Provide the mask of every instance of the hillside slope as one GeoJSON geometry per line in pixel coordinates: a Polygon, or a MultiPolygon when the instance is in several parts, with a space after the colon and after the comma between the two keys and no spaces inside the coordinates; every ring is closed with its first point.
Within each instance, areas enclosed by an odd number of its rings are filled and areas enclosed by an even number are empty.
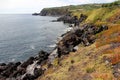
{"type": "Polygon", "coordinates": [[[113,25],[109,27],[109,29],[103,32],[96,35],[97,39],[95,43],[89,46],[85,47],[84,47],[81,45],[79,45],[79,49],[75,52],[71,52],[69,55],[63,56],[62,57],[58,59],[58,58],[54,60],[54,63],[53,67],[49,68],[44,74],[44,75],[40,77],[40,80],[75,80],[119,80],[120,78],[120,73],[119,69],[120,63],[120,25],[114,25],[110,24],[113,25]]]}
{"type": "MultiPolygon", "coordinates": [[[[88,16],[86,20],[81,23],[80,26],[81,26],[84,24],[92,23],[98,27],[102,25],[106,25],[108,26],[108,30],[106,30],[95,35],[96,39],[94,43],[88,46],[83,46],[83,44],[79,44],[78,46],[78,50],[75,52],[71,52],[67,55],[62,55],[61,58],[58,58],[54,59],[52,67],[48,68],[47,67],[49,66],[45,65],[43,66],[47,68],[47,69],[44,74],[40,77],[39,76],[38,80],[120,80],[120,8],[118,4],[109,3],[110,4],[103,4],[101,7],[92,9],[90,10],[87,9],[87,10],[79,8],[77,9],[71,10],[71,14],[79,17],[81,15],[79,14],[84,14],[88,16]],[[112,6],[110,5],[112,4],[112,6]]],[[[120,1],[116,2],[119,3],[119,2],[120,1]]]]}

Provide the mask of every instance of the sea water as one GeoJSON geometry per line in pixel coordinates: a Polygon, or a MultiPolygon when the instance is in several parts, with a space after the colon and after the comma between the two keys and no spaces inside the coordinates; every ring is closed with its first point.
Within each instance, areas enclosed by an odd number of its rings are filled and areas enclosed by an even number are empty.
{"type": "Polygon", "coordinates": [[[54,46],[52,45],[55,44],[55,40],[57,40],[57,37],[61,35],[67,27],[69,25],[65,25],[61,22],[50,22],[57,19],[57,17],[51,17],[45,16],[47,17],[39,16],[33,16],[29,14],[19,14],[9,15],[5,14],[7,15],[0,15],[0,63],[5,62],[10,62],[23,61],[28,59],[29,57],[37,55],[40,50],[44,50],[48,52],[52,51],[54,46]]]}

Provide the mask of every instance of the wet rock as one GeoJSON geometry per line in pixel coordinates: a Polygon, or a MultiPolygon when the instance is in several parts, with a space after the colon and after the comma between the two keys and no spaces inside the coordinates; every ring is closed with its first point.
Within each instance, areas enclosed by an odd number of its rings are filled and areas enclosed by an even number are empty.
{"type": "Polygon", "coordinates": [[[31,57],[26,61],[21,64],[21,62],[11,63],[11,62],[7,64],[1,63],[0,66],[0,80],[33,80],[43,74],[44,70],[41,68],[39,64],[36,63],[39,62],[43,62],[47,59],[48,59],[49,54],[48,53],[44,51],[40,51],[38,56],[34,57],[36,58],[32,57],[31,57]]]}
{"type": "Polygon", "coordinates": [[[43,74],[44,70],[40,67],[41,66],[36,63],[39,62],[43,62],[47,59],[48,59],[49,54],[48,53],[44,51],[40,51],[38,56],[34,57],[36,58],[32,57],[31,57],[26,61],[21,64],[21,62],[11,63],[13,62],[11,62],[7,64],[1,63],[0,66],[0,80],[33,80],[43,74]],[[29,71],[32,70],[31,72],[29,71]]]}
{"type": "Polygon", "coordinates": [[[20,65],[22,63],[20,62],[16,62],[15,65],[16,67],[20,65]]]}
{"type": "Polygon", "coordinates": [[[74,24],[70,24],[69,27],[74,27],[74,24]]]}
{"type": "Polygon", "coordinates": [[[47,59],[48,59],[49,54],[46,52],[42,50],[38,53],[38,56],[39,58],[37,64],[41,64],[41,62],[47,59]]]}
{"type": "Polygon", "coordinates": [[[36,78],[40,76],[44,73],[44,69],[43,71],[42,68],[35,68],[34,71],[34,77],[36,78]]]}
{"type": "Polygon", "coordinates": [[[26,74],[22,79],[23,80],[34,80],[34,76],[30,74],[26,74]]]}
{"type": "Polygon", "coordinates": [[[18,66],[22,63],[18,62],[16,63],[9,63],[6,68],[6,70],[4,70],[1,74],[2,76],[9,77],[16,69],[17,71],[17,66],[18,66]]]}
{"type": "Polygon", "coordinates": [[[25,68],[29,65],[32,64],[35,58],[34,57],[30,57],[28,60],[21,64],[21,67],[25,68]]]}
{"type": "Polygon", "coordinates": [[[0,66],[0,73],[1,73],[9,67],[6,66],[0,66]]]}
{"type": "Polygon", "coordinates": [[[19,68],[11,74],[10,73],[10,77],[15,77],[15,78],[20,76],[26,73],[26,70],[23,68],[19,68]]]}
{"type": "Polygon", "coordinates": [[[6,80],[6,78],[5,77],[0,75],[0,80],[6,80]]]}
{"type": "Polygon", "coordinates": [[[0,63],[0,66],[6,66],[6,64],[4,63],[0,63]]]}
{"type": "Polygon", "coordinates": [[[40,76],[44,73],[44,69],[43,71],[42,68],[34,68],[34,72],[33,73],[35,74],[31,74],[27,73],[23,75],[22,80],[33,80],[40,76]]]}

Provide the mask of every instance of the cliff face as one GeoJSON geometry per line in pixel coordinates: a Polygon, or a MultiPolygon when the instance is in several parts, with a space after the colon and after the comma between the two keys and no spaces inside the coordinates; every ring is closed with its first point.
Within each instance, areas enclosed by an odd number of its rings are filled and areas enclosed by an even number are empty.
{"type": "Polygon", "coordinates": [[[102,5],[100,4],[87,4],[83,5],[72,5],[60,7],[48,8],[41,9],[43,10],[40,12],[41,17],[42,16],[59,16],[64,15],[69,12],[72,12],[77,11],[78,12],[82,10],[90,10],[98,8],[102,5]]]}
{"type": "Polygon", "coordinates": [[[58,16],[65,15],[67,13],[67,9],[57,8],[44,8],[40,13],[41,16],[58,16]]]}

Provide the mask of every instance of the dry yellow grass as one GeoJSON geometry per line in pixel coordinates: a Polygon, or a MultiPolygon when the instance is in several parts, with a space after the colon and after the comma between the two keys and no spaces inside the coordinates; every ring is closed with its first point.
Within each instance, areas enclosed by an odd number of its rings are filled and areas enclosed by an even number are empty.
{"type": "Polygon", "coordinates": [[[88,47],[79,47],[79,50],[78,51],[74,53],[70,53],[69,55],[65,56],[62,57],[60,61],[60,64],[62,65],[55,66],[51,68],[48,69],[45,73],[45,75],[44,75],[37,80],[74,80],[78,79],[79,80],[83,80],[85,78],[91,78],[92,80],[96,80],[100,79],[105,80],[110,80],[114,79],[113,75],[112,74],[112,70],[110,66],[106,66],[106,62],[105,64],[102,59],[104,57],[100,54],[101,50],[102,49],[97,49],[94,43],[93,45],[92,45],[88,47]],[[72,62],[73,60],[73,64],[72,62]]]}
{"type": "MultiPolygon", "coordinates": [[[[120,11],[119,7],[111,10],[110,8],[101,8],[99,9],[94,10],[90,11],[88,11],[84,14],[88,15],[88,17],[85,22],[95,22],[95,25],[108,25],[109,29],[100,33],[96,35],[97,39],[95,43],[89,46],[85,47],[79,45],[79,47],[78,51],[74,52],[72,52],[68,55],[63,56],[59,59],[56,59],[55,58],[54,65],[54,66],[45,71],[44,75],[43,75],[37,79],[40,80],[85,80],[120,80],[115,78],[112,71],[113,71],[111,66],[112,64],[116,64],[120,62],[120,46],[113,46],[119,44],[120,44],[120,24],[114,24],[115,21],[115,23],[119,23],[119,20],[119,19],[115,17],[119,17],[120,11]],[[106,62],[104,59],[105,57],[110,59],[110,62],[106,62]],[[58,65],[58,60],[59,60],[59,64],[58,65]],[[114,22],[113,23],[109,23],[112,22],[114,22]],[[118,21],[116,21],[117,19],[118,21]]],[[[76,12],[72,14],[78,16],[82,13],[85,13],[83,12],[76,12]]]]}
{"type": "Polygon", "coordinates": [[[79,45],[79,47],[78,51],[74,52],[72,52],[68,55],[64,56],[61,57],[63,58],[57,59],[55,59],[55,63],[55,66],[54,66],[50,68],[49,67],[47,71],[45,71],[45,74],[41,76],[38,80],[82,80],[84,79],[89,80],[90,77],[90,80],[115,80],[113,73],[112,75],[112,70],[111,65],[114,64],[118,64],[116,63],[120,62],[120,47],[118,46],[114,46],[113,48],[111,44],[116,43],[114,44],[120,43],[120,26],[118,25],[111,25],[108,30],[105,31],[96,35],[97,37],[97,41],[93,44],[92,45],[87,47],[82,47],[84,46],[79,45]],[[111,61],[111,63],[106,63],[106,61],[104,61],[104,57],[106,57],[110,59],[111,61]],[[60,64],[56,63],[57,61],[58,62],[59,59],[59,63],[60,64]]]}
{"type": "Polygon", "coordinates": [[[97,41],[96,46],[99,47],[107,44],[116,43],[120,43],[120,25],[116,25],[108,28],[110,28],[110,29],[98,34],[97,35],[97,40],[96,43],[97,41]]]}

